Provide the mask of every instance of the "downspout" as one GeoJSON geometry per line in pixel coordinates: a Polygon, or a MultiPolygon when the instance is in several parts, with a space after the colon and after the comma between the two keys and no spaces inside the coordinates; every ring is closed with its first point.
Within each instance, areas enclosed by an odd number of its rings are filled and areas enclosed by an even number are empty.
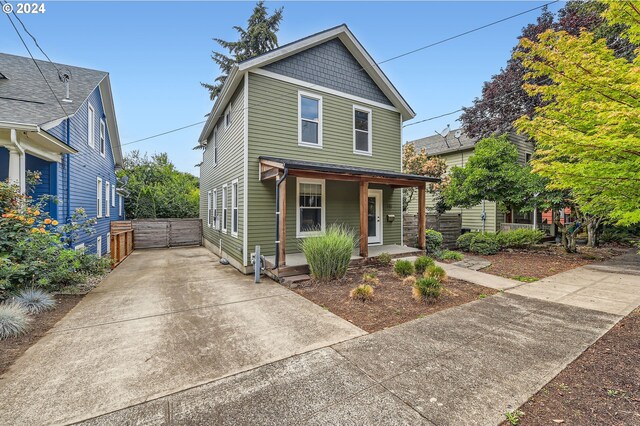
{"type": "Polygon", "coordinates": [[[26,193],[26,184],[25,155],[25,151],[19,143],[17,139],[17,129],[10,129],[10,141],[16,148],[19,152],[19,185],[21,193],[26,193]]]}
{"type": "Polygon", "coordinates": [[[279,229],[280,221],[280,187],[281,183],[285,180],[288,175],[288,168],[285,167],[282,177],[276,181],[276,196],[275,194],[276,202],[276,225],[275,254],[275,264],[274,268],[278,269],[279,261],[279,253],[280,239],[279,241],[280,233],[279,235],[280,227],[279,229]]]}

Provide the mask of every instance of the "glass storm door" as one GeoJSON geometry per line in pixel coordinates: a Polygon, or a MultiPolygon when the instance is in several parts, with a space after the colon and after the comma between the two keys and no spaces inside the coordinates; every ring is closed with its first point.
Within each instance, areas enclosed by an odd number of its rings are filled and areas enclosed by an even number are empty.
{"type": "Polygon", "coordinates": [[[369,190],[368,195],[368,244],[380,244],[382,241],[381,235],[382,235],[382,190],[369,190]]]}

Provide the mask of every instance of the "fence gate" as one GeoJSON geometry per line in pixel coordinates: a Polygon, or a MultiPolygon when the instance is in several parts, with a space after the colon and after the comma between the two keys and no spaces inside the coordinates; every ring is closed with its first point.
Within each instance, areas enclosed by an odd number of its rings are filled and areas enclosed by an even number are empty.
{"type": "Polygon", "coordinates": [[[202,245],[202,223],[200,219],[137,219],[132,221],[134,232],[134,242],[135,248],[160,248],[195,245],[202,245]]]}

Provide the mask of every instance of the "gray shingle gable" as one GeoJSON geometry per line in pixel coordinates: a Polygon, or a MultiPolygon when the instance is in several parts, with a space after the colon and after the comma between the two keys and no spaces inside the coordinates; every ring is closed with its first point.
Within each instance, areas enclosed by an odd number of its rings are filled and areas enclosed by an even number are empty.
{"type": "Polygon", "coordinates": [[[388,105],[393,105],[340,40],[336,38],[319,45],[265,66],[262,69],[301,80],[388,105]]]}

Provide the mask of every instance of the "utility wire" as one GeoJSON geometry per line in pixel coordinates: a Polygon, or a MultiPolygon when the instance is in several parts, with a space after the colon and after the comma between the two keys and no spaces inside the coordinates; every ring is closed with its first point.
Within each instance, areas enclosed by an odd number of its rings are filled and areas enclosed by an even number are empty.
{"type": "MultiPolygon", "coordinates": [[[[490,27],[506,21],[559,2],[559,0],[555,0],[533,8],[509,16],[472,29],[423,46],[387,59],[383,61],[377,62],[370,66],[360,68],[357,72],[365,71],[373,68],[381,64],[390,62],[398,59],[427,49],[490,27]]],[[[139,142],[194,126],[202,123],[193,123],[195,124],[186,126],[134,141],[122,145],[126,145],[139,142]]],[[[444,116],[451,115],[462,110],[462,109],[438,116],[432,117],[422,120],[421,122],[433,120],[444,116]]],[[[275,99],[283,98],[283,95],[272,97],[254,106],[267,104],[275,99]]],[[[243,109],[248,109],[248,106],[233,111],[238,112],[243,109]]],[[[306,88],[313,88],[320,84],[314,84],[306,88]]]]}
{"type": "Polygon", "coordinates": [[[43,78],[49,89],[53,95],[66,117],[69,118],[69,117],[61,102],[58,98],[55,92],[51,86],[39,65],[30,50],[24,39],[9,14],[6,15],[19,38],[26,49],[33,62],[43,78]]]}
{"type": "Polygon", "coordinates": [[[190,124],[185,126],[167,131],[157,134],[136,140],[122,144],[122,146],[136,143],[144,141],[161,136],[179,131],[188,128],[203,124],[207,121],[205,120],[199,122],[190,124]]]}
{"type": "MultiPolygon", "coordinates": [[[[31,38],[36,46],[40,51],[54,67],[59,73],[59,70],[57,66],[50,58],[47,54],[42,48],[33,34],[29,31],[24,23],[16,13],[15,10],[11,10],[13,15],[18,21],[21,25],[23,29],[31,38]]],[[[8,2],[5,0],[5,4],[8,2]]]]}

